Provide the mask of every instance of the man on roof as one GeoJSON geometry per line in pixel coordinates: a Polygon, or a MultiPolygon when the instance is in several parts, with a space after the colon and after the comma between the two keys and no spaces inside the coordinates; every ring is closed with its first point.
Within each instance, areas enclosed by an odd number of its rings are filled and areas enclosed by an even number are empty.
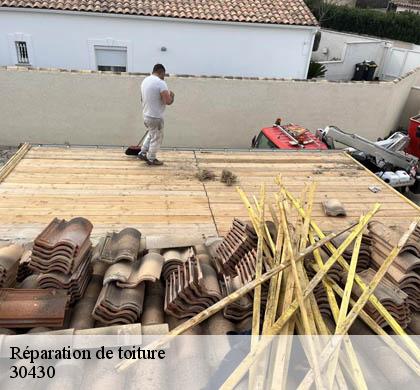
{"type": "Polygon", "coordinates": [[[142,160],[146,161],[148,165],[155,166],[164,164],[163,162],[157,159],[157,153],[160,149],[163,140],[164,118],[164,112],[167,105],[173,104],[174,100],[174,93],[168,89],[166,82],[164,81],[166,69],[162,64],[156,64],[153,68],[152,74],[144,79],[141,85],[141,97],[143,108],[143,112],[144,124],[148,132],[138,156],[142,160]]]}

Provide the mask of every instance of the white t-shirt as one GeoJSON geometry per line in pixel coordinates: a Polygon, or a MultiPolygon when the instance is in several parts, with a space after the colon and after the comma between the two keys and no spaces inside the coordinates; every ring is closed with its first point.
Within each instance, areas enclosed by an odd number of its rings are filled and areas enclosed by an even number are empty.
{"type": "Polygon", "coordinates": [[[143,116],[155,118],[163,119],[163,114],[165,109],[165,105],[162,101],[160,93],[168,89],[166,82],[162,80],[158,77],[154,75],[150,75],[144,79],[141,85],[141,92],[143,108],[143,116]]]}

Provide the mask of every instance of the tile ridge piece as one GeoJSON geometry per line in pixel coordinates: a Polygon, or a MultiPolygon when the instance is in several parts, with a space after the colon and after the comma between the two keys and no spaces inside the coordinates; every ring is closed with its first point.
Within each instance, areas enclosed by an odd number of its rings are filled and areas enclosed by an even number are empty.
{"type": "Polygon", "coordinates": [[[55,217],[39,236],[35,239],[34,246],[41,247],[48,249],[55,249],[55,247],[63,245],[73,250],[75,250],[81,246],[90,235],[93,228],[93,226],[91,222],[85,218],[81,217],[76,217],[67,222],[65,219],[61,220],[55,217]]]}
{"type": "Polygon", "coordinates": [[[150,252],[145,255],[138,261],[132,264],[131,269],[131,273],[126,281],[117,281],[116,283],[118,287],[125,288],[132,288],[137,286],[141,283],[147,281],[154,282],[160,279],[161,274],[164,261],[164,257],[158,253],[154,252],[150,252]]]}
{"type": "Polygon", "coordinates": [[[139,250],[140,249],[141,233],[137,229],[131,228],[125,228],[118,233],[114,232],[107,233],[105,237],[103,237],[95,248],[92,258],[92,262],[100,261],[112,264],[122,261],[128,261],[133,262],[137,259],[139,250]]]}

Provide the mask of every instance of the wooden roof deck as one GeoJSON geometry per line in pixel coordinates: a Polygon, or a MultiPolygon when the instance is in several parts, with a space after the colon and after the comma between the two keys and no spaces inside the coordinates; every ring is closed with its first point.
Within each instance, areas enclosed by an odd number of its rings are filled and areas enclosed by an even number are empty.
{"type": "Polygon", "coordinates": [[[274,177],[281,173],[288,188],[298,196],[305,182],[316,180],[318,184],[315,207],[313,213],[320,226],[326,230],[337,229],[355,220],[375,202],[383,203],[381,210],[377,215],[377,219],[393,224],[407,225],[420,213],[420,209],[366,170],[344,153],[318,152],[217,152],[163,151],[160,156],[166,163],[161,167],[148,167],[137,158],[125,156],[122,149],[32,147],[0,184],[0,239],[15,239],[32,240],[53,217],[69,219],[76,216],[83,216],[91,220],[94,225],[93,237],[97,238],[106,232],[130,226],[138,228],[145,235],[184,233],[224,234],[229,228],[233,217],[247,217],[247,213],[234,187],[228,187],[218,181],[202,183],[195,178],[198,168],[212,169],[218,176],[224,167],[238,175],[240,186],[248,193],[257,194],[262,183],[266,184],[268,192],[276,192],[274,177]],[[347,218],[331,218],[324,215],[321,206],[321,200],[329,197],[341,199],[348,212],[347,218]],[[373,185],[380,187],[381,191],[375,194],[367,188],[373,185]]]}

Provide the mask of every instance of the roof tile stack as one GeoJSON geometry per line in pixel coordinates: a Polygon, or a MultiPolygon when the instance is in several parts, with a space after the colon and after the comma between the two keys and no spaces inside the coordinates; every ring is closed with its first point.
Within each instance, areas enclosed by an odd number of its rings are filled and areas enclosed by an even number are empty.
{"type": "Polygon", "coordinates": [[[69,297],[65,291],[61,290],[25,289],[0,289],[0,327],[15,328],[52,327],[63,327],[69,300],[69,297]]]}
{"type": "Polygon", "coordinates": [[[19,263],[17,275],[17,278],[16,278],[18,282],[22,282],[24,279],[33,274],[32,270],[29,266],[31,258],[31,254],[32,254],[31,250],[26,250],[22,255],[19,263]]]}
{"type": "Polygon", "coordinates": [[[91,223],[85,218],[75,218],[69,221],[61,220],[55,218],[34,241],[31,257],[28,266],[31,270],[40,273],[38,280],[39,286],[42,288],[66,289],[70,295],[70,304],[81,298],[89,281],[92,271],[90,263],[91,247],[90,234],[93,227],[91,223]]]}
{"type": "Polygon", "coordinates": [[[216,250],[218,269],[219,273],[224,273],[222,274],[233,276],[237,275],[236,265],[250,252],[256,249],[258,240],[256,233],[252,226],[237,219],[234,218],[233,225],[216,250]]]}
{"type": "Polygon", "coordinates": [[[137,322],[140,317],[143,307],[145,284],[143,283],[134,288],[120,288],[115,285],[115,283],[108,283],[102,288],[93,311],[92,316],[102,324],[107,325],[129,324],[137,322]]]}
{"type": "Polygon", "coordinates": [[[170,273],[177,270],[179,266],[183,266],[189,257],[193,255],[193,251],[192,247],[187,247],[185,248],[176,248],[172,249],[164,250],[162,254],[164,261],[162,272],[162,277],[163,275],[164,280],[168,279],[170,273]]]}
{"type": "MultiPolygon", "coordinates": [[[[253,299],[251,295],[247,294],[237,300],[224,308],[223,313],[224,317],[230,320],[236,321],[240,321],[252,315],[253,311],[253,299]]],[[[230,277],[227,274],[224,278],[224,286],[223,291],[225,296],[226,296],[234,292],[243,286],[243,284],[241,280],[241,276],[230,277]]]]}
{"type": "MultiPolygon", "coordinates": [[[[387,279],[393,283],[408,295],[408,303],[411,309],[416,312],[420,311],[420,226],[417,226],[415,230],[390,267],[386,275],[387,279]]],[[[397,244],[400,238],[404,232],[398,228],[391,228],[379,222],[375,221],[368,224],[370,235],[372,238],[372,267],[379,268],[391,251],[397,244]]]]}
{"type": "MultiPolygon", "coordinates": [[[[361,246],[359,252],[358,260],[356,268],[356,272],[360,272],[369,268],[371,259],[371,248],[372,240],[370,236],[365,232],[362,237],[361,246]]],[[[346,249],[342,255],[345,260],[350,264],[351,259],[355,242],[355,239],[346,249]]],[[[349,236],[350,232],[345,232],[332,240],[332,242],[337,249],[345,240],[349,236]]]]}
{"type": "Polygon", "coordinates": [[[69,323],[70,328],[79,329],[83,329],[94,328],[95,320],[92,315],[92,312],[96,304],[99,295],[102,289],[103,275],[98,275],[94,273],[90,281],[82,298],[77,302],[72,311],[72,314],[70,324],[69,323]]]}
{"type": "Polygon", "coordinates": [[[134,262],[138,257],[138,253],[140,249],[140,244],[141,234],[137,229],[131,228],[126,228],[117,233],[115,232],[109,233],[103,238],[100,241],[93,251],[92,258],[92,262],[100,261],[101,262],[111,264],[117,263],[121,261],[134,262]]]}
{"type": "Polygon", "coordinates": [[[104,278],[104,284],[115,282],[116,286],[122,288],[133,288],[146,281],[154,282],[160,278],[164,261],[164,257],[158,253],[151,251],[149,252],[134,262],[121,261],[110,266],[106,272],[104,278]]]}
{"type": "MultiPolygon", "coordinates": [[[[406,328],[411,319],[411,314],[408,302],[408,295],[400,289],[393,283],[383,278],[375,290],[375,295],[383,305],[398,322],[402,328],[406,328]]],[[[365,305],[364,309],[380,326],[384,327],[388,325],[386,321],[370,302],[365,305]]],[[[370,268],[358,274],[366,284],[370,283],[377,272],[370,268]]],[[[354,283],[352,293],[356,299],[360,297],[362,291],[358,285],[354,283]]]]}
{"type": "MultiPolygon", "coordinates": [[[[329,303],[327,294],[324,287],[320,282],[315,288],[313,292],[314,296],[316,300],[320,311],[322,315],[328,316],[332,318],[332,314],[329,303]]],[[[337,262],[328,270],[327,274],[329,278],[337,283],[340,283],[343,273],[343,269],[337,262]]],[[[308,264],[312,263],[316,263],[312,255],[305,259],[305,268],[310,279],[315,276],[315,272],[313,268],[308,264]]],[[[322,248],[318,251],[324,264],[327,262],[330,257],[329,252],[328,254],[327,249],[322,248]]]]}
{"type": "Polygon", "coordinates": [[[178,319],[189,318],[211,306],[222,298],[221,290],[216,272],[209,262],[202,261],[192,252],[187,260],[181,265],[171,271],[166,273],[165,286],[165,299],[164,308],[166,313],[178,319]]]}
{"type": "MultiPolygon", "coordinates": [[[[215,254],[215,261],[220,275],[223,280],[222,287],[223,295],[226,296],[235,291],[255,278],[256,272],[256,268],[257,246],[258,238],[252,225],[235,218],[231,228],[227,234],[214,250],[215,254]]],[[[226,307],[223,312],[225,318],[235,321],[240,321],[252,315],[253,295],[253,290],[250,293],[226,307]]],[[[266,303],[269,283],[263,283],[262,288],[261,303],[263,309],[266,303]]],[[[276,236],[274,224],[267,222],[268,228],[272,237],[276,236]]],[[[266,262],[263,263],[263,272],[269,271],[270,265],[266,262]]]]}
{"type": "Polygon", "coordinates": [[[117,233],[108,233],[99,243],[93,253],[92,260],[94,264],[102,263],[108,266],[103,279],[103,285],[92,311],[92,317],[104,325],[130,324],[138,322],[143,311],[143,304],[145,293],[145,282],[159,280],[164,260],[162,256],[158,253],[150,251],[139,258],[141,233],[137,230],[132,228],[126,228],[117,233]]]}
{"type": "Polygon", "coordinates": [[[0,248],[0,288],[4,288],[11,287],[15,285],[17,276],[20,259],[24,251],[22,246],[13,244],[0,248]]]}

